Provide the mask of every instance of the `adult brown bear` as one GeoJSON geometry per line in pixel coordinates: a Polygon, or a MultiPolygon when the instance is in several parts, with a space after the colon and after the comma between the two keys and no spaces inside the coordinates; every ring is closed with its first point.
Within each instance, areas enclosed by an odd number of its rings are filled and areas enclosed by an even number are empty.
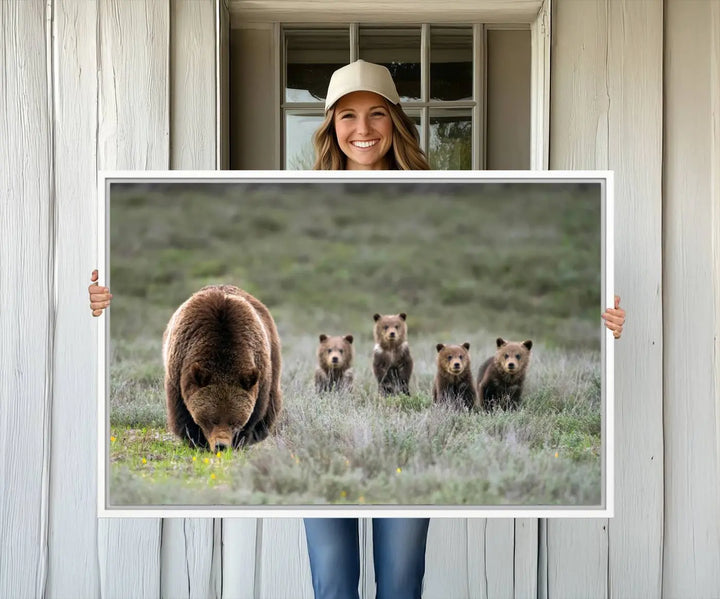
{"type": "Polygon", "coordinates": [[[206,286],[194,294],[174,312],[163,335],[163,354],[168,428],[190,444],[218,451],[231,446],[235,448],[263,440],[268,434],[282,407],[280,384],[281,366],[280,343],[275,323],[267,308],[253,296],[232,285],[206,286]]]}

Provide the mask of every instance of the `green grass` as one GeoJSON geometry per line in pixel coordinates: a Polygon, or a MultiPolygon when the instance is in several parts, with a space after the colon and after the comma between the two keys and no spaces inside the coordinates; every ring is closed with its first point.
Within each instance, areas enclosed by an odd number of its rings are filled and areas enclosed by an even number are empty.
{"type": "Polygon", "coordinates": [[[513,186],[421,187],[314,185],[234,188],[223,184],[167,190],[163,186],[121,185],[111,195],[111,281],[110,410],[112,426],[110,500],[119,505],[172,504],[318,504],[587,505],[600,502],[600,264],[599,194],[586,186],[513,186]],[[260,298],[272,311],[282,340],[285,408],[274,435],[257,446],[216,456],[186,447],[166,431],[161,350],[162,331],[175,308],[201,286],[214,283],[234,283],[260,298]],[[474,375],[482,360],[493,353],[495,337],[535,341],[523,406],[518,412],[461,413],[431,405],[430,389],[435,367],[435,344],[470,341],[474,375]],[[416,364],[409,397],[379,398],[371,371],[372,313],[408,312],[409,339],[416,364]],[[318,334],[354,334],[356,383],[353,393],[316,396],[312,384],[318,334]]]}

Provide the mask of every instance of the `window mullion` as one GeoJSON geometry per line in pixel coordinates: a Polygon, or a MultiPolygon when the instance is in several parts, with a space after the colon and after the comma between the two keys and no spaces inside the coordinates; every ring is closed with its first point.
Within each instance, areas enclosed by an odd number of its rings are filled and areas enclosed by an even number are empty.
{"type": "Polygon", "coordinates": [[[486,99],[485,95],[486,85],[486,45],[485,26],[477,23],[473,28],[473,96],[475,100],[475,105],[472,111],[472,169],[477,170],[484,170],[486,166],[485,152],[486,126],[486,99]]]}
{"type": "Polygon", "coordinates": [[[351,23],[349,26],[350,52],[350,63],[357,61],[359,57],[359,23],[351,23]]]}
{"type": "Polygon", "coordinates": [[[421,29],[421,101],[423,105],[421,112],[421,127],[422,135],[421,144],[429,158],[430,135],[429,128],[429,110],[428,105],[430,98],[430,24],[422,24],[421,29]]]}

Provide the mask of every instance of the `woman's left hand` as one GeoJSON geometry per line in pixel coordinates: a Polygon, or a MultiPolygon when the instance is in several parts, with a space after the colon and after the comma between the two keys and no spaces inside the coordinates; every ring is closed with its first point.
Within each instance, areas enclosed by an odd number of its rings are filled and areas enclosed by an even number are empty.
{"type": "Polygon", "coordinates": [[[620,307],[620,297],[616,295],[614,297],[614,308],[609,308],[600,316],[604,319],[606,327],[613,332],[614,339],[619,339],[621,336],[625,319],[625,310],[620,307]]]}

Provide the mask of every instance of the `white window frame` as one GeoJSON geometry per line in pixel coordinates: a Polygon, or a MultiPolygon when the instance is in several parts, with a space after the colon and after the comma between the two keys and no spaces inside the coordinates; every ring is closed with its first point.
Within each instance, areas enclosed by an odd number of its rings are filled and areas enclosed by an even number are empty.
{"type": "MultiPolygon", "coordinates": [[[[391,4],[374,0],[357,0],[353,3],[338,3],[334,0],[229,0],[227,4],[232,28],[255,22],[274,23],[274,61],[277,93],[273,99],[277,107],[275,129],[281,141],[275,152],[276,169],[284,166],[284,141],[279,134],[283,129],[281,104],[284,100],[284,84],[281,23],[316,27],[335,24],[360,23],[364,25],[428,23],[437,24],[471,24],[475,27],[494,27],[493,23],[512,23],[511,27],[529,26],[531,33],[531,129],[530,170],[547,170],[549,162],[550,56],[550,0],[456,0],[451,6],[441,0],[395,0],[391,4]]],[[[478,99],[473,116],[473,136],[485,135],[484,81],[480,81],[477,62],[473,85],[473,95],[478,99]],[[477,85],[482,85],[482,93],[477,93],[477,85]]],[[[484,163],[484,144],[473,138],[473,169],[484,163]]],[[[356,26],[350,28],[350,36],[359,34],[356,26]]],[[[479,48],[474,48],[474,63],[478,55],[479,48]]],[[[351,50],[357,46],[351,37],[351,50]]],[[[484,50],[485,36],[483,32],[482,41],[484,50]]],[[[484,51],[480,59],[485,62],[484,51]]],[[[474,35],[477,44],[480,36],[474,35]]],[[[427,133],[424,123],[423,134],[427,133]]],[[[351,60],[358,58],[351,54],[351,60]]]]}

